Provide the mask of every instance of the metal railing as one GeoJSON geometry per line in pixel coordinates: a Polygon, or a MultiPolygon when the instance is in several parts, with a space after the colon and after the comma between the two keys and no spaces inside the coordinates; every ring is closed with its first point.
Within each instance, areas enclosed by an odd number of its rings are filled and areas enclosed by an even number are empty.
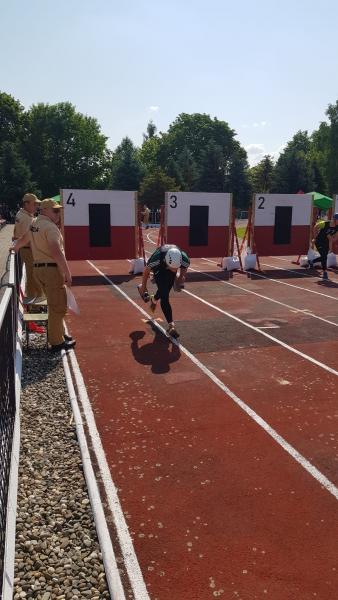
{"type": "Polygon", "coordinates": [[[8,258],[5,272],[1,279],[0,286],[5,290],[0,302],[0,596],[2,598],[5,559],[8,499],[11,465],[13,441],[17,402],[16,393],[16,357],[18,304],[20,275],[20,265],[16,256],[12,253],[8,258]]]}

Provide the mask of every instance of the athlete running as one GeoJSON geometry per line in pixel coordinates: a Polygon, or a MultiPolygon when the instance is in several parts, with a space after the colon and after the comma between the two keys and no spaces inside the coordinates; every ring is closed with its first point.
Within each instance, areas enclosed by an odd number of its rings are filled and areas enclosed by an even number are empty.
{"type": "Polygon", "coordinates": [[[309,267],[312,268],[316,262],[321,262],[323,271],[322,277],[324,280],[328,280],[327,265],[327,257],[329,252],[332,247],[332,243],[338,238],[338,213],[334,213],[332,222],[328,221],[320,220],[316,223],[314,230],[314,238],[313,240],[320,255],[317,259],[309,262],[309,267]]]}
{"type": "Polygon", "coordinates": [[[190,260],[186,253],[175,245],[167,244],[156,249],[147,262],[143,275],[142,284],[138,286],[139,293],[145,302],[150,301],[150,310],[154,314],[156,309],[158,300],[160,300],[161,308],[168,323],[167,334],[175,338],[179,338],[179,334],[173,321],[172,308],[169,301],[169,293],[175,283],[175,289],[180,290],[184,285],[186,273],[190,264],[190,260]],[[147,288],[147,284],[151,271],[153,272],[157,290],[155,294],[149,295],[147,288]]]}

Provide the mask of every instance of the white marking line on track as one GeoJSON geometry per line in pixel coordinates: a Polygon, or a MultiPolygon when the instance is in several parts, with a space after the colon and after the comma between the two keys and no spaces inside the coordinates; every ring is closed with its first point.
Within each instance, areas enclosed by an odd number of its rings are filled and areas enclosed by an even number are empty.
{"type": "MultiPolygon", "coordinates": [[[[277,344],[283,347],[289,351],[314,364],[336,376],[338,376],[338,371],[308,355],[300,351],[295,348],[263,331],[261,326],[260,328],[246,322],[222,309],[187,290],[183,289],[182,291],[215,310],[221,313],[264,336],[273,341],[277,344]]],[[[247,289],[228,282],[225,282],[214,276],[200,270],[189,267],[190,270],[201,274],[208,278],[214,279],[223,284],[228,284],[248,292],[247,289]]],[[[306,311],[307,315],[312,316],[333,325],[337,326],[335,322],[328,321],[324,319],[306,311]]],[[[269,298],[254,292],[257,295],[280,304],[284,304],[277,301],[275,301],[269,298]]],[[[293,310],[298,310],[292,307],[288,307],[293,310]]],[[[304,310],[299,310],[300,312],[304,312],[304,310]]],[[[208,262],[214,262],[213,260],[208,262]]]]}
{"type": "MultiPolygon", "coordinates": [[[[205,274],[205,275],[222,283],[242,290],[248,293],[253,294],[274,303],[279,304],[296,312],[304,313],[313,318],[320,320],[336,327],[338,327],[338,323],[333,322],[309,311],[309,309],[300,309],[258,293],[230,282],[221,280],[213,275],[207,274],[202,271],[199,271],[190,267],[190,271],[191,270],[205,274]]],[[[202,260],[209,262],[213,264],[217,264],[216,262],[202,257],[202,260]]],[[[272,281],[276,281],[262,275],[257,276],[272,281]]],[[[148,234],[147,236],[150,242],[156,245],[153,241],[149,239],[148,234]]],[[[145,251],[146,255],[150,253],[145,251]]],[[[297,287],[296,285],[291,287],[297,287]]],[[[313,293],[318,293],[317,291],[313,293]]],[[[332,298],[328,296],[326,297],[332,298]]],[[[262,329],[263,327],[259,328],[262,329]]]]}
{"type": "MultiPolygon", "coordinates": [[[[129,532],[119,500],[116,488],[112,479],[106,456],[97,427],[91,404],[77,359],[74,351],[69,354],[78,390],[79,397],[90,435],[92,445],[100,471],[102,482],[104,486],[110,510],[114,518],[114,522],[119,539],[119,541],[130,583],[134,594],[135,600],[150,600],[129,532]]],[[[114,595],[112,598],[119,600],[120,596],[114,595]]]]}
{"type": "Polygon", "coordinates": [[[149,232],[146,236],[149,242],[157,246],[156,242],[155,242],[151,239],[149,237],[150,233],[149,232]]]}
{"type": "Polygon", "coordinates": [[[85,478],[91,503],[93,515],[101,549],[109,591],[113,600],[126,600],[126,598],[121,581],[120,575],[106,520],[100,495],[89,452],[78,402],[74,387],[66,353],[62,350],[62,359],[69,396],[72,408],[78,441],[81,451],[81,456],[85,478]]]}
{"type": "Polygon", "coordinates": [[[213,279],[214,279],[225,285],[229,285],[229,286],[237,288],[246,292],[252,294],[269,301],[280,305],[285,307],[295,312],[304,313],[308,316],[325,322],[331,325],[338,327],[338,323],[333,322],[329,320],[314,314],[307,309],[299,309],[296,307],[287,304],[254,291],[230,282],[222,280],[215,276],[208,273],[204,273],[203,271],[199,271],[191,267],[190,266],[190,270],[202,273],[213,279]]]}
{"type": "MultiPolygon", "coordinates": [[[[275,265],[273,265],[266,263],[261,263],[262,265],[270,267],[274,269],[281,270],[290,273],[295,276],[298,274],[294,271],[290,269],[286,269],[286,268],[275,265]]],[[[312,278],[313,276],[308,274],[309,273],[304,273],[302,278],[304,281],[305,277],[310,277],[312,278]]],[[[336,300],[338,300],[338,298],[337,297],[333,297],[327,294],[323,294],[330,298],[332,298],[336,300]]],[[[322,280],[321,276],[314,275],[315,278],[322,280]]],[[[306,288],[299,287],[302,289],[308,291],[313,291],[306,288]]]]}
{"type": "MultiPolygon", "coordinates": [[[[250,324],[220,308],[187,290],[183,289],[182,291],[206,305],[215,310],[238,322],[265,337],[269,339],[291,352],[310,362],[336,376],[338,376],[338,371],[302,352],[282,341],[274,337],[251,324],[250,324]]],[[[208,274],[190,267],[190,269],[206,276],[207,277],[211,277],[208,274]]]]}
{"type": "MultiPolygon", "coordinates": [[[[315,479],[338,500],[338,488],[322,473],[282,437],[262,418],[235,394],[220,380],[201,362],[180,343],[176,339],[171,338],[172,343],[179,347],[181,351],[207,376],[269,435],[295,460],[315,479]]],[[[86,261],[117,291],[140,312],[150,320],[150,315],[143,309],[122,290],[117,286],[101,271],[90,261],[86,261]]],[[[157,323],[152,321],[154,325],[165,335],[165,330],[157,323]]]]}
{"type": "MultiPolygon", "coordinates": [[[[302,290],[304,292],[306,292],[322,296],[333,300],[338,301],[338,298],[336,297],[313,290],[289,283],[263,275],[255,271],[253,274],[256,277],[262,278],[277,284],[285,285],[294,288],[302,290]]],[[[212,263],[217,265],[218,263],[209,259],[203,258],[204,261],[212,263]]],[[[277,269],[283,270],[285,270],[279,267],[274,267],[277,269]]]]}
{"type": "MultiPolygon", "coordinates": [[[[281,261],[290,263],[291,262],[290,259],[284,258],[285,257],[274,256],[273,258],[281,261]]],[[[328,267],[328,270],[332,270],[332,273],[336,273],[336,268],[328,267]]],[[[312,275],[305,273],[303,274],[309,276],[307,277],[312,277],[312,275]]],[[[319,276],[315,275],[313,276],[317,277],[322,278],[319,276]]],[[[300,266],[299,264],[298,266],[300,266]]]]}

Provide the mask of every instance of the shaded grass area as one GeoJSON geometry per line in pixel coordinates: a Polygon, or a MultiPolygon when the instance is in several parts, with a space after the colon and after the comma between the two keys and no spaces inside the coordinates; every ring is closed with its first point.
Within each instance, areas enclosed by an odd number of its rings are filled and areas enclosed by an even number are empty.
{"type": "Polygon", "coordinates": [[[244,232],[245,234],[246,227],[238,227],[236,228],[238,237],[242,239],[244,236],[244,232]]]}

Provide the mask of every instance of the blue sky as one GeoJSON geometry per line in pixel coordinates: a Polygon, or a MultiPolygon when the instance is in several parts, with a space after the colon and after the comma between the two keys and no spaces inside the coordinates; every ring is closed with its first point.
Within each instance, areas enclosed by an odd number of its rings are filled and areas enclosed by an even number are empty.
{"type": "Polygon", "coordinates": [[[318,2],[301,0],[268,1],[188,0],[130,0],[117,2],[113,0],[0,0],[0,90],[12,94],[27,108],[37,102],[53,103],[67,100],[73,103],[79,111],[97,118],[112,150],[126,134],[139,146],[149,118],[153,120],[160,131],[165,131],[180,112],[204,112],[227,122],[236,131],[239,142],[247,149],[251,165],[266,153],[275,155],[299,129],[313,131],[325,117],[327,105],[338,101],[338,4],[332,0],[318,2]]]}

